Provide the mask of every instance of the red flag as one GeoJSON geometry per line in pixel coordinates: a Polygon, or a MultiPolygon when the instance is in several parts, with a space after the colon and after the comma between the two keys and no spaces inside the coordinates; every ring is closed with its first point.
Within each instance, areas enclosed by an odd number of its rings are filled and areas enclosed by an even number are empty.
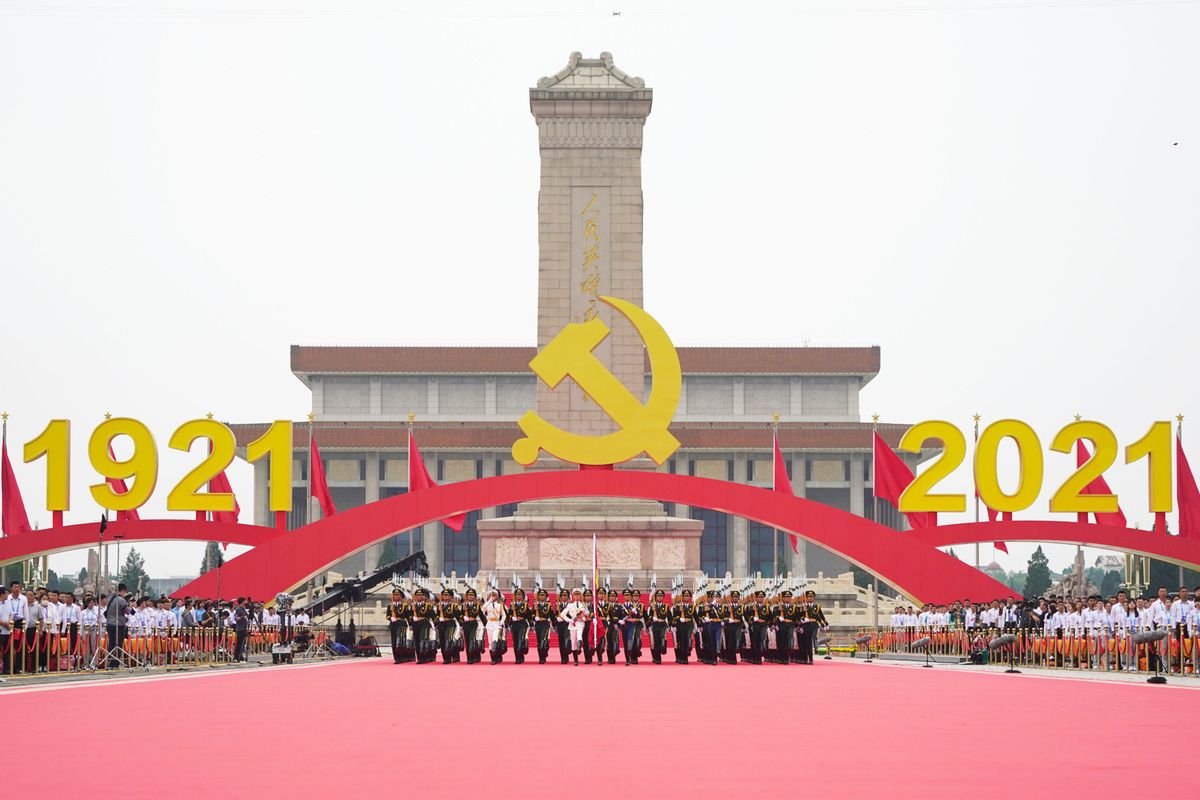
{"type": "MultiPolygon", "coordinates": [[[[141,517],[136,509],[116,511],[116,521],[138,521],[141,517]]],[[[116,494],[124,494],[128,492],[128,487],[124,479],[116,478],[107,478],[106,480],[116,494]]],[[[110,442],[108,446],[109,457],[115,462],[116,458],[110,442]]]]}
{"type": "Polygon", "coordinates": [[[9,536],[21,533],[30,532],[31,528],[24,503],[9,458],[5,439],[0,446],[1,453],[0,458],[0,500],[4,506],[0,516],[0,531],[9,536]]]}
{"type": "MultiPolygon", "coordinates": [[[[778,441],[777,433],[773,437],[774,460],[773,475],[773,490],[791,496],[795,496],[792,488],[778,441]]],[[[793,552],[798,554],[798,547],[797,536],[787,531],[793,552]]]]}
{"type": "Polygon", "coordinates": [[[995,541],[994,544],[995,549],[999,550],[1003,552],[1007,555],[1009,552],[1005,542],[1001,541],[995,541]]]}
{"type": "Polygon", "coordinates": [[[1181,537],[1196,539],[1200,539],[1200,491],[1183,449],[1181,439],[1177,437],[1176,447],[1177,475],[1176,497],[1178,508],[1178,532],[1181,537]]]}
{"type": "MultiPolygon", "coordinates": [[[[883,440],[876,431],[873,435],[874,441],[874,494],[898,506],[900,496],[914,478],[914,474],[883,440]]],[[[913,528],[937,526],[936,512],[915,512],[905,514],[913,528]]]]}
{"type": "Polygon", "coordinates": [[[327,484],[320,455],[314,435],[310,435],[310,483],[311,495],[318,500],[324,517],[330,517],[337,512],[327,484]]]}
{"type": "MultiPolygon", "coordinates": [[[[1097,524],[1123,527],[1127,527],[1127,521],[1119,506],[1115,513],[1098,513],[1094,514],[1097,524]]],[[[1111,490],[1101,474],[1080,492],[1092,495],[1112,494],[1111,490]]],[[[1082,438],[1076,441],[1077,467],[1081,467],[1091,458],[1091,454],[1082,438]]],[[[1078,522],[1087,522],[1087,513],[1078,513],[1078,522]]]]}
{"type": "MultiPolygon", "coordinates": [[[[209,491],[215,493],[232,493],[233,491],[230,483],[224,471],[222,471],[209,482],[209,491]]],[[[234,507],[233,511],[222,511],[212,512],[213,520],[219,522],[237,523],[240,513],[240,506],[234,497],[234,507]]],[[[226,547],[228,543],[222,543],[226,547]]]]}
{"type": "MultiPolygon", "coordinates": [[[[408,440],[409,493],[437,486],[436,482],[432,479],[427,470],[410,429],[408,440]]],[[[466,514],[460,514],[441,520],[450,528],[457,532],[461,531],[466,522],[466,514]]]]}

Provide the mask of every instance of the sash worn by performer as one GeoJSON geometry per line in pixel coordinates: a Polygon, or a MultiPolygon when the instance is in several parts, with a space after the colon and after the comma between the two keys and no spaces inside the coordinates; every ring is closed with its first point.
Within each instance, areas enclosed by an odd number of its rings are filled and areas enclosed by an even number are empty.
{"type": "Polygon", "coordinates": [[[550,601],[547,591],[543,588],[539,588],[536,593],[534,607],[534,626],[536,637],[539,664],[546,663],[550,647],[549,640],[550,628],[557,616],[554,604],[550,601]]]}
{"type": "Polygon", "coordinates": [[[557,640],[557,648],[559,652],[561,663],[565,665],[569,662],[569,656],[572,652],[567,620],[563,617],[563,613],[571,601],[571,597],[566,588],[562,587],[559,591],[555,604],[554,626],[557,640]]]}
{"type": "Polygon", "coordinates": [[[460,615],[464,647],[466,651],[468,664],[480,662],[483,648],[483,630],[481,626],[482,610],[476,592],[473,588],[465,591],[460,615]]]}
{"type": "Polygon", "coordinates": [[[724,645],[722,659],[726,664],[738,664],[738,651],[742,645],[744,630],[744,609],[742,605],[739,590],[734,590],[730,592],[728,601],[722,606],[722,614],[724,622],[724,645]]]}
{"type": "Polygon", "coordinates": [[[455,663],[459,662],[462,643],[458,636],[459,620],[461,612],[460,606],[453,599],[453,594],[449,588],[444,588],[441,593],[439,602],[437,606],[437,623],[440,648],[444,664],[455,663]]]}
{"type": "Polygon", "coordinates": [[[631,588],[627,588],[624,593],[626,597],[626,601],[623,607],[624,623],[624,653],[626,665],[636,665],[642,649],[642,635],[644,627],[645,607],[641,602],[637,593],[631,588]]]}
{"type": "Polygon", "coordinates": [[[795,635],[799,609],[797,604],[793,600],[793,593],[786,588],[781,594],[780,604],[775,611],[778,621],[776,631],[777,654],[775,658],[776,663],[787,664],[791,660],[793,648],[793,640],[795,635]]]}
{"type": "Polygon", "coordinates": [[[601,612],[604,625],[604,643],[608,664],[613,665],[621,644],[621,630],[623,622],[623,606],[620,602],[620,596],[615,589],[609,589],[607,596],[607,600],[601,612]]]}
{"type": "Polygon", "coordinates": [[[482,611],[485,624],[489,652],[492,665],[501,663],[507,644],[505,636],[505,625],[507,618],[507,612],[502,599],[498,590],[492,588],[488,593],[488,599],[483,605],[482,611]]]}
{"type": "Polygon", "coordinates": [[[533,608],[527,603],[525,592],[521,587],[513,590],[511,610],[509,614],[510,626],[513,639],[513,646],[515,663],[522,664],[529,649],[529,631],[531,622],[533,618],[533,608]]]}
{"type": "Polygon", "coordinates": [[[688,589],[683,589],[681,593],[676,599],[671,615],[675,634],[675,664],[688,664],[692,648],[692,640],[695,629],[695,618],[696,608],[692,603],[693,592],[688,589]]]}
{"type": "Polygon", "coordinates": [[[566,623],[568,647],[575,666],[579,666],[579,656],[589,616],[588,609],[582,601],[582,593],[580,589],[574,589],[571,595],[571,599],[560,612],[560,619],[566,623]]]}
{"type": "Polygon", "coordinates": [[[430,663],[435,659],[437,650],[437,643],[434,637],[434,623],[437,614],[436,609],[425,589],[419,587],[414,594],[414,600],[411,607],[411,630],[413,644],[418,664],[430,663]]]}
{"type": "Polygon", "coordinates": [[[648,612],[650,623],[652,661],[656,664],[661,664],[662,658],[666,651],[666,632],[671,620],[670,608],[665,601],[665,591],[658,589],[654,592],[648,612]]]}
{"type": "Polygon", "coordinates": [[[749,662],[762,665],[768,648],[768,630],[774,619],[770,605],[766,602],[766,594],[764,590],[760,589],[755,591],[753,601],[746,606],[746,616],[750,631],[750,645],[749,662]]]}
{"type": "Polygon", "coordinates": [[[391,601],[387,608],[386,615],[388,620],[392,651],[395,665],[414,660],[413,649],[408,643],[408,631],[412,615],[410,604],[405,600],[403,591],[399,589],[394,589],[391,594],[391,601]]]}

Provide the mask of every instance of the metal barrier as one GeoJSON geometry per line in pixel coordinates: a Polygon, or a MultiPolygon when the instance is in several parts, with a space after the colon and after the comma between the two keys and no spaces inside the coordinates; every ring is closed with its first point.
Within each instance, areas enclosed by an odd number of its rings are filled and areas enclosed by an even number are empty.
{"type": "Polygon", "coordinates": [[[927,636],[931,640],[927,648],[930,655],[954,657],[980,664],[994,663],[1044,669],[1119,671],[1154,673],[1156,665],[1162,674],[1192,677],[1200,674],[1200,634],[1188,632],[1178,627],[1169,631],[1168,637],[1157,644],[1135,644],[1133,637],[1139,631],[1129,631],[1120,635],[1101,630],[1093,632],[1066,630],[1047,632],[1039,628],[975,628],[918,626],[901,628],[859,628],[859,636],[872,635],[868,645],[875,654],[911,652],[911,643],[927,636]],[[989,646],[993,639],[1004,634],[1014,634],[1014,643],[993,649],[989,646]]]}
{"type": "Polygon", "coordinates": [[[148,669],[168,667],[207,666],[271,654],[274,645],[290,641],[294,646],[295,658],[313,657],[332,639],[326,629],[316,626],[295,626],[286,631],[277,626],[253,626],[241,637],[229,626],[155,629],[72,626],[63,632],[16,630],[7,636],[0,636],[0,675],[32,675],[128,669],[148,669]]]}

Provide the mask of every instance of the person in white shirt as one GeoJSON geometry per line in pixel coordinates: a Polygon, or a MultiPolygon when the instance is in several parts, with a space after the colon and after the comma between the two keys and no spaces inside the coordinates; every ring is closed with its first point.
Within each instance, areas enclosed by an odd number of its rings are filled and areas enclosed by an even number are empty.
{"type": "Polygon", "coordinates": [[[11,661],[15,656],[12,649],[14,625],[12,606],[5,595],[0,601],[0,675],[11,673],[12,669],[11,661]]]}
{"type": "Polygon", "coordinates": [[[295,615],[295,625],[300,626],[307,626],[311,624],[311,617],[304,611],[302,610],[295,615]]]}
{"type": "Polygon", "coordinates": [[[482,608],[484,619],[490,657],[492,664],[502,663],[506,643],[505,634],[505,625],[507,618],[507,611],[497,589],[491,589],[482,608]]]}
{"type": "Polygon", "coordinates": [[[964,627],[969,631],[975,628],[977,619],[977,614],[973,605],[967,605],[963,613],[964,627]]]}
{"type": "Polygon", "coordinates": [[[79,622],[83,635],[79,654],[81,663],[84,663],[86,669],[95,669],[91,662],[91,656],[96,652],[99,636],[99,627],[102,623],[101,611],[97,608],[95,598],[86,594],[83,607],[79,613],[79,622]]]}
{"type": "Polygon", "coordinates": [[[60,594],[60,599],[65,600],[61,612],[61,620],[62,632],[66,639],[66,653],[69,659],[69,666],[74,666],[77,653],[80,617],[81,608],[76,604],[75,596],[69,592],[60,594]]]}

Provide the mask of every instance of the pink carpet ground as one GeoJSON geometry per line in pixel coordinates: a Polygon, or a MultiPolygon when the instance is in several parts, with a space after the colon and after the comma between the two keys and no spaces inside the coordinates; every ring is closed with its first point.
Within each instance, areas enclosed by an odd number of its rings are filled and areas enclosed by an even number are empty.
{"type": "Polygon", "coordinates": [[[280,667],[0,692],[0,720],[28,746],[65,755],[59,766],[9,769],[5,783],[10,797],[347,797],[357,783],[367,797],[728,797],[773,796],[970,798],[1128,796],[1145,791],[1147,774],[1162,771],[1161,749],[1144,744],[1170,742],[1192,730],[1200,705],[1198,689],[974,673],[836,661],[804,666],[639,666],[394,665],[384,658],[314,666],[280,667]],[[101,720],[119,720],[128,737],[116,741],[101,720]],[[113,775],[120,791],[105,794],[113,775]]]}

